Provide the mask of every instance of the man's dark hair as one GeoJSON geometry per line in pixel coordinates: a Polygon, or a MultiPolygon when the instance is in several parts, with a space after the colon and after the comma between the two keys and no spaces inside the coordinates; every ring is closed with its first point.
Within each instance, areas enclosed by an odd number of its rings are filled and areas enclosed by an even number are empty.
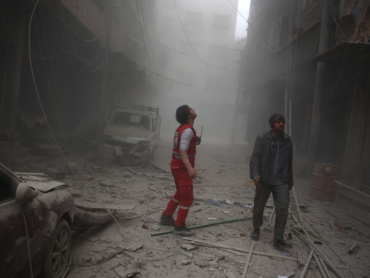
{"type": "Polygon", "coordinates": [[[176,120],[181,124],[187,124],[189,120],[188,118],[190,114],[190,109],[188,105],[183,105],[179,107],[178,107],[176,111],[176,120]]]}
{"type": "Polygon", "coordinates": [[[276,114],[272,114],[269,119],[269,123],[271,128],[273,127],[275,122],[277,121],[275,120],[283,120],[285,123],[285,119],[283,115],[278,113],[274,113],[276,114]]]}

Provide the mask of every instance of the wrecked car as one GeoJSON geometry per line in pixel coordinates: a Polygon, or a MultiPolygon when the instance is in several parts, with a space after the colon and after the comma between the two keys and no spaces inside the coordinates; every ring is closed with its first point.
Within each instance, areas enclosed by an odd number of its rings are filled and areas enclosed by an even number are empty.
{"type": "Polygon", "coordinates": [[[123,105],[118,107],[112,114],[104,129],[104,143],[113,146],[117,146],[121,147],[123,155],[122,156],[123,160],[128,164],[140,164],[145,167],[149,165],[154,148],[158,145],[160,137],[159,133],[161,120],[159,113],[159,108],[155,108],[136,105],[123,105]]]}
{"type": "Polygon", "coordinates": [[[111,215],[102,209],[91,211],[83,207],[76,207],[72,196],[66,189],[68,185],[51,179],[42,173],[15,173],[0,163],[0,274],[0,278],[21,277],[32,277],[31,268],[34,277],[40,275],[45,278],[57,278],[64,277],[69,268],[71,248],[71,231],[84,231],[92,227],[107,224],[111,219],[111,215]],[[31,259],[31,266],[29,256],[31,259]]]}
{"type": "Polygon", "coordinates": [[[73,198],[67,190],[62,189],[65,184],[51,180],[41,174],[15,174],[1,163],[0,165],[0,277],[31,277],[31,268],[34,277],[40,274],[44,277],[53,278],[62,277],[68,269],[71,249],[71,227],[74,217],[74,203],[73,198]]]}

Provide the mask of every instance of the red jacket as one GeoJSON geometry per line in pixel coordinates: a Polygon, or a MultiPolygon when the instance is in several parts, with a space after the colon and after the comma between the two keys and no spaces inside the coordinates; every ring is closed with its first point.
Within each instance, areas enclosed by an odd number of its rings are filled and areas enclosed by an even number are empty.
{"type": "Polygon", "coordinates": [[[183,132],[184,131],[189,128],[193,129],[194,136],[190,142],[189,148],[187,152],[189,159],[190,164],[191,164],[193,168],[195,163],[196,147],[196,142],[197,138],[195,129],[189,124],[186,124],[179,126],[176,131],[174,136],[173,147],[173,153],[172,157],[171,166],[181,167],[185,167],[184,163],[182,161],[180,154],[180,148],[181,136],[183,132]]]}

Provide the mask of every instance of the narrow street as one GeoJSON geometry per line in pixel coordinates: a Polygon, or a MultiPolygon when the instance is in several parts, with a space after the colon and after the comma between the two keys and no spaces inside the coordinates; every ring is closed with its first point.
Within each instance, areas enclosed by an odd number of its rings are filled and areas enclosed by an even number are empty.
{"type": "MultiPolygon", "coordinates": [[[[187,242],[170,234],[152,237],[151,233],[163,232],[173,228],[159,225],[158,221],[163,210],[174,192],[174,183],[171,174],[154,172],[144,169],[135,169],[136,175],[124,168],[117,166],[92,171],[93,164],[80,156],[67,158],[78,165],[78,176],[67,176],[66,183],[70,185],[69,190],[76,196],[80,193],[82,197],[75,198],[75,202],[82,201],[97,203],[92,195],[77,181],[81,178],[90,191],[106,204],[117,204],[129,207],[123,210],[117,210],[115,216],[121,228],[113,220],[107,226],[92,228],[85,233],[73,233],[72,238],[72,267],[67,277],[77,278],[98,277],[125,277],[131,270],[131,263],[137,260],[142,261],[141,272],[135,277],[226,277],[237,277],[242,274],[248,253],[238,251],[200,246],[190,251],[182,249],[181,245],[187,242]],[[94,179],[86,181],[88,177],[94,179]]],[[[188,217],[187,226],[194,226],[213,222],[253,216],[250,208],[253,204],[254,186],[248,186],[249,166],[244,162],[248,149],[247,145],[214,145],[205,143],[198,150],[196,168],[200,174],[194,185],[195,200],[188,217]],[[207,205],[208,199],[215,199],[221,206],[207,205]],[[227,205],[226,200],[235,202],[227,205]]],[[[313,238],[317,243],[317,247],[337,266],[347,265],[356,277],[367,277],[370,259],[369,238],[370,228],[360,220],[366,218],[367,213],[338,198],[337,204],[314,201],[309,198],[309,183],[303,179],[297,179],[295,186],[304,219],[312,224],[313,238]],[[333,225],[334,221],[349,223],[350,228],[340,229],[333,225]],[[348,254],[348,251],[355,242],[360,250],[355,254],[348,254]]],[[[308,257],[309,249],[292,231],[286,230],[286,235],[292,234],[293,249],[277,250],[272,247],[273,234],[268,225],[273,205],[271,197],[265,209],[265,222],[262,228],[260,241],[256,242],[254,250],[271,254],[271,257],[252,254],[248,277],[277,277],[286,275],[292,271],[299,275],[301,267],[297,261],[299,252],[303,255],[303,264],[308,257]],[[273,255],[286,257],[286,259],[273,257],[273,255]]],[[[249,236],[253,228],[251,220],[247,220],[197,229],[193,239],[243,249],[248,252],[252,242],[249,236]]],[[[164,169],[169,171],[170,143],[162,141],[155,153],[154,163],[164,169]]],[[[292,213],[288,221],[287,228],[298,226],[292,218],[299,219],[293,194],[291,194],[290,207],[292,213]]],[[[341,273],[346,277],[352,277],[348,270],[340,268],[341,273]]],[[[274,224],[274,218],[271,222],[272,229],[274,224]]]]}
{"type": "Polygon", "coordinates": [[[208,278],[370,278],[370,0],[10,0],[0,3],[0,278],[208,278]]]}

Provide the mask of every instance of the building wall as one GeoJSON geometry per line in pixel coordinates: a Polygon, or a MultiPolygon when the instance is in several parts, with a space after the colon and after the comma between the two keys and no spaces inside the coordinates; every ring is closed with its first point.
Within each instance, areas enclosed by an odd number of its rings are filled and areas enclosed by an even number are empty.
{"type": "MultiPolygon", "coordinates": [[[[157,76],[155,83],[158,89],[163,91],[163,93],[170,96],[179,97],[186,94],[189,98],[217,101],[231,104],[235,102],[236,95],[237,63],[233,59],[232,49],[235,43],[236,12],[228,1],[215,0],[201,1],[176,1],[176,7],[172,1],[164,0],[156,1],[157,13],[152,16],[145,12],[145,6],[148,1],[142,1],[147,32],[150,42],[150,54],[146,55],[141,62],[147,67],[159,74],[192,86],[181,85],[157,76]]],[[[236,6],[238,1],[233,1],[236,6]]]]}

